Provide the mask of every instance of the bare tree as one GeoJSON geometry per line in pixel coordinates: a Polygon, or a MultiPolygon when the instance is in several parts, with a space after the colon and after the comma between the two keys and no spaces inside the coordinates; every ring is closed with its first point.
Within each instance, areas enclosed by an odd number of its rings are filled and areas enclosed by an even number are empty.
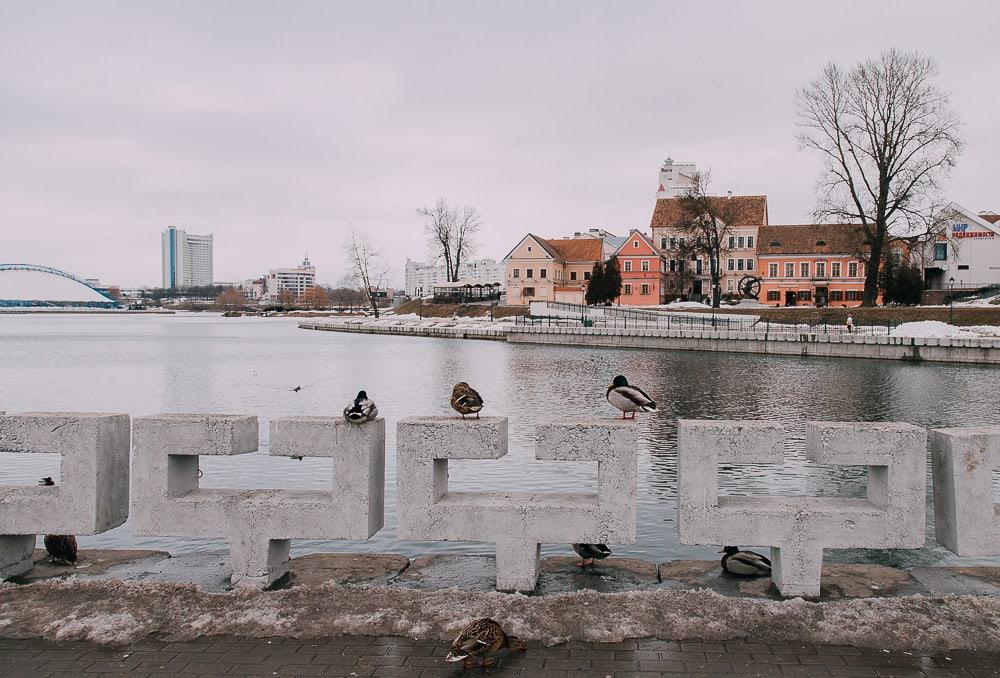
{"type": "Polygon", "coordinates": [[[241,291],[233,287],[228,287],[221,293],[216,298],[214,303],[216,308],[225,312],[230,313],[241,311],[247,305],[247,300],[241,291]]]}
{"type": "Polygon", "coordinates": [[[451,282],[458,282],[461,263],[475,252],[477,245],[474,238],[481,229],[481,215],[475,207],[467,205],[461,208],[449,207],[445,198],[439,198],[432,208],[420,207],[417,211],[417,215],[425,219],[425,230],[428,240],[429,251],[434,261],[444,260],[446,268],[447,280],[451,282]]]}
{"type": "Polygon", "coordinates": [[[345,243],[345,258],[353,279],[360,292],[363,294],[375,317],[379,318],[379,311],[377,303],[377,292],[382,289],[387,273],[385,263],[380,253],[371,243],[366,234],[350,225],[348,239],[345,243]]]}
{"type": "Polygon", "coordinates": [[[933,59],[923,54],[889,50],[848,70],[830,62],[818,78],[797,93],[799,140],[802,147],[819,151],[824,162],[823,175],[818,186],[820,193],[814,215],[817,221],[833,218],[863,225],[866,277],[862,305],[874,307],[878,294],[879,271],[891,230],[911,232],[927,222],[937,206],[939,183],[953,167],[963,147],[958,135],[960,121],[951,108],[948,94],[931,83],[938,70],[933,59]]]}
{"type": "MultiPolygon", "coordinates": [[[[742,200],[710,195],[711,172],[699,172],[694,175],[692,186],[678,199],[679,217],[674,227],[680,233],[685,235],[685,246],[680,249],[682,266],[691,265],[689,259],[704,256],[708,263],[711,283],[713,307],[720,308],[722,290],[721,285],[723,256],[730,251],[727,243],[736,226],[747,223],[749,215],[745,214],[746,203],[742,200]]],[[[682,269],[681,274],[687,273],[682,269]]]]}
{"type": "Polygon", "coordinates": [[[319,286],[315,286],[308,289],[302,294],[301,301],[306,307],[315,310],[325,309],[329,303],[329,298],[326,288],[319,286]]]}

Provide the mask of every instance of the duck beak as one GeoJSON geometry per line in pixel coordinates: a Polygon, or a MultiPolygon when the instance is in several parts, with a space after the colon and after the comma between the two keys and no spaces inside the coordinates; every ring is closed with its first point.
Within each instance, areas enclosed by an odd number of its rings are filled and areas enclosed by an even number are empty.
{"type": "Polygon", "coordinates": [[[719,554],[725,553],[725,550],[724,549],[719,551],[716,553],[721,553],[719,554]]]}

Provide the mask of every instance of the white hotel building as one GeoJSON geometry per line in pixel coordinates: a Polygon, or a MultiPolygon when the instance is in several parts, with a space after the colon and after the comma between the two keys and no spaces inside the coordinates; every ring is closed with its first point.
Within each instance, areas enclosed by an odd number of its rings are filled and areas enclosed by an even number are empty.
{"type": "Polygon", "coordinates": [[[293,293],[298,300],[306,291],[316,286],[316,269],[306,255],[303,261],[297,268],[282,268],[270,270],[264,280],[264,296],[267,300],[274,301],[278,300],[282,292],[289,291],[293,293]]]}
{"type": "MultiPolygon", "coordinates": [[[[404,293],[413,298],[426,296],[433,293],[433,286],[447,282],[447,272],[445,266],[434,266],[412,261],[407,259],[405,269],[404,293]]],[[[487,258],[460,264],[458,277],[462,282],[499,283],[503,286],[506,276],[506,268],[503,262],[499,263],[492,259],[487,258]]]]}
{"type": "Polygon", "coordinates": [[[204,235],[191,234],[174,226],[169,226],[162,234],[161,242],[162,248],[162,287],[171,289],[213,285],[213,267],[214,247],[212,234],[204,235]]]}

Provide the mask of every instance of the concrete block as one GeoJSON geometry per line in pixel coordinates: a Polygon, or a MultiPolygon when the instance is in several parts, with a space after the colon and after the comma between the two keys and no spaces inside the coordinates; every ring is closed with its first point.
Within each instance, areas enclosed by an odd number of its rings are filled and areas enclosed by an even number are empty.
{"type": "Polygon", "coordinates": [[[680,421],[678,436],[678,526],[681,544],[771,546],[772,580],[784,596],[818,596],[824,548],[917,548],[924,543],[926,432],[909,424],[811,422],[807,424],[806,456],[817,463],[868,466],[868,485],[866,498],[751,496],[719,496],[718,464],[777,463],[781,461],[784,432],[780,424],[758,421],[680,421]]]}
{"type": "Polygon", "coordinates": [[[132,497],[133,533],[139,536],[221,537],[229,540],[234,586],[265,588],[287,572],[291,539],[366,539],[382,528],[384,497],[384,419],[358,425],[348,424],[339,417],[289,417],[270,421],[270,455],[334,458],[330,491],[272,489],[200,489],[198,463],[199,455],[235,455],[253,452],[259,446],[257,417],[238,415],[167,414],[136,418],[133,430],[133,474],[132,497]]]}
{"type": "Polygon", "coordinates": [[[0,416],[0,453],[51,453],[60,455],[60,480],[55,486],[0,486],[0,578],[5,579],[32,569],[31,554],[37,534],[93,535],[112,529],[124,523],[128,517],[129,462],[129,416],[124,414],[64,413],[21,413],[0,416]]]}
{"type": "Polygon", "coordinates": [[[995,470],[1000,469],[1000,426],[987,427],[963,427],[932,430],[930,436],[932,464],[936,537],[940,544],[960,556],[1000,555],[1000,505],[995,505],[992,493],[992,477],[995,470]]]}
{"type": "Polygon", "coordinates": [[[479,420],[429,417],[401,419],[397,429],[397,497],[399,538],[410,540],[479,541],[496,543],[498,591],[533,591],[538,579],[540,543],[634,543],[635,537],[637,458],[637,428],[632,421],[579,419],[559,420],[538,425],[536,437],[536,458],[545,460],[598,462],[598,491],[594,493],[492,491],[488,492],[458,492],[448,490],[448,459],[498,459],[507,453],[508,423],[506,417],[485,417],[479,420]]]}

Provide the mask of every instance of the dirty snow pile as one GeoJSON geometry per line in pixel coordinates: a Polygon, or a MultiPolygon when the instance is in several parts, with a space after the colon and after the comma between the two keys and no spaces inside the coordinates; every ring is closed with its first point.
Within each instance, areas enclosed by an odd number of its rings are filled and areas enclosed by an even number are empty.
{"type": "Polygon", "coordinates": [[[331,583],[273,591],[239,590],[223,594],[202,592],[190,584],[83,580],[70,578],[19,586],[0,586],[0,632],[7,637],[40,637],[57,640],[84,640],[121,645],[149,636],[181,641],[215,634],[256,638],[288,635],[304,639],[341,635],[394,635],[434,639],[446,644],[472,619],[490,615],[520,637],[553,645],[572,639],[594,642],[614,642],[629,638],[699,639],[713,641],[752,637],[757,642],[793,642],[936,651],[960,648],[1000,652],[1000,598],[989,596],[915,596],[856,599],[817,603],[796,599],[782,601],[727,597],[708,590],[685,591],[671,590],[604,593],[588,591],[542,596],[463,591],[456,588],[438,591],[342,585],[331,583]]]}
{"type": "Polygon", "coordinates": [[[930,338],[963,338],[1000,337],[1000,327],[988,325],[979,326],[959,327],[939,321],[919,321],[904,323],[890,331],[892,336],[930,338]]]}

